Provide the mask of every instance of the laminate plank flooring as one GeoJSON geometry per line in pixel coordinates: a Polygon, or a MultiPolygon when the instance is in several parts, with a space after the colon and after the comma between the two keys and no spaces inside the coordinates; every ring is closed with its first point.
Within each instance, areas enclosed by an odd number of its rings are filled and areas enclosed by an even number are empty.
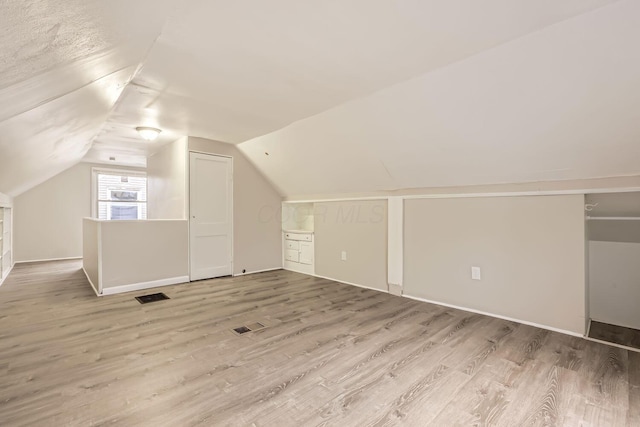
{"type": "Polygon", "coordinates": [[[640,350],[640,330],[593,321],[591,321],[591,325],[589,329],[589,337],[600,340],[622,345],[640,350]]]}
{"type": "Polygon", "coordinates": [[[640,426],[640,354],[512,322],[394,296],[283,270],[231,278],[223,278],[161,288],[172,299],[141,305],[133,297],[149,292],[137,292],[97,298],[88,285],[78,260],[17,265],[0,290],[0,426],[114,425],[133,426],[384,426],[388,425],[419,426],[524,426],[640,426]],[[267,327],[238,336],[231,329],[257,321],[267,327]]]}

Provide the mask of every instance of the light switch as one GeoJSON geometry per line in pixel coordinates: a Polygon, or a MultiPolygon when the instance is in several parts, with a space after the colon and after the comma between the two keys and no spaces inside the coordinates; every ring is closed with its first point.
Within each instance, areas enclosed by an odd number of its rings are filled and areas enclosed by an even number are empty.
{"type": "Polygon", "coordinates": [[[347,253],[346,251],[342,251],[341,254],[341,259],[342,261],[346,261],[347,259],[347,253]]]}
{"type": "Polygon", "coordinates": [[[471,278],[474,280],[481,280],[481,271],[480,267],[471,267],[471,278]]]}

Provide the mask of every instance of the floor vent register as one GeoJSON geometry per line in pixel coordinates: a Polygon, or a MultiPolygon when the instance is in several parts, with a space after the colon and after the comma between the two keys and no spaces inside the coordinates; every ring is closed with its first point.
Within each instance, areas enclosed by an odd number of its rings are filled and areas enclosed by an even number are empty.
{"type": "Polygon", "coordinates": [[[156,294],[142,295],[144,296],[135,297],[135,298],[140,304],[144,304],[158,301],[170,299],[170,298],[163,293],[154,293],[156,294]]]}
{"type": "Polygon", "coordinates": [[[235,328],[232,329],[236,334],[241,335],[248,332],[254,331],[265,328],[265,325],[262,324],[258,322],[253,323],[235,328]]]}

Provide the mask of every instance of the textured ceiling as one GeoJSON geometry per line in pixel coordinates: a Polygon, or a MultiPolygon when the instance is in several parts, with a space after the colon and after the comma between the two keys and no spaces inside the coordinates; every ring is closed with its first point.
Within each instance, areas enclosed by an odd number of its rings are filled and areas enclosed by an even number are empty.
{"type": "Polygon", "coordinates": [[[606,0],[462,0],[344,1],[302,2],[295,0],[254,1],[170,0],[101,1],[97,0],[12,0],[3,2],[0,29],[0,192],[17,195],[78,161],[108,162],[113,155],[117,164],[144,166],[147,155],[160,145],[188,134],[237,144],[285,195],[349,192],[418,187],[618,175],[639,172],[630,159],[638,154],[637,64],[639,2],[606,0]],[[133,129],[142,125],[159,127],[164,131],[156,143],[143,142],[133,129]],[[621,152],[611,159],[601,157],[612,147],[621,152]]]}
{"type": "Polygon", "coordinates": [[[81,160],[91,147],[93,139],[99,133],[123,90],[134,75],[161,31],[171,5],[168,1],[148,0],[143,1],[113,0],[108,2],[97,0],[4,0],[0,17],[0,192],[16,195],[40,183],[81,160]]]}

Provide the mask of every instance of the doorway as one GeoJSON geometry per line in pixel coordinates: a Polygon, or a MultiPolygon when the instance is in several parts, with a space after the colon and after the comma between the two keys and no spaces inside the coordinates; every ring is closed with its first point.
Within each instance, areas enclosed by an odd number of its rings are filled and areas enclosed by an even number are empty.
{"type": "Polygon", "coordinates": [[[588,261],[588,310],[590,322],[587,334],[589,338],[633,349],[640,350],[640,312],[637,307],[640,302],[640,192],[587,194],[585,200],[587,213],[588,261]]]}
{"type": "Polygon", "coordinates": [[[189,165],[189,214],[190,254],[190,281],[199,280],[231,275],[233,262],[233,169],[232,158],[194,152],[190,152],[189,165]]]}

